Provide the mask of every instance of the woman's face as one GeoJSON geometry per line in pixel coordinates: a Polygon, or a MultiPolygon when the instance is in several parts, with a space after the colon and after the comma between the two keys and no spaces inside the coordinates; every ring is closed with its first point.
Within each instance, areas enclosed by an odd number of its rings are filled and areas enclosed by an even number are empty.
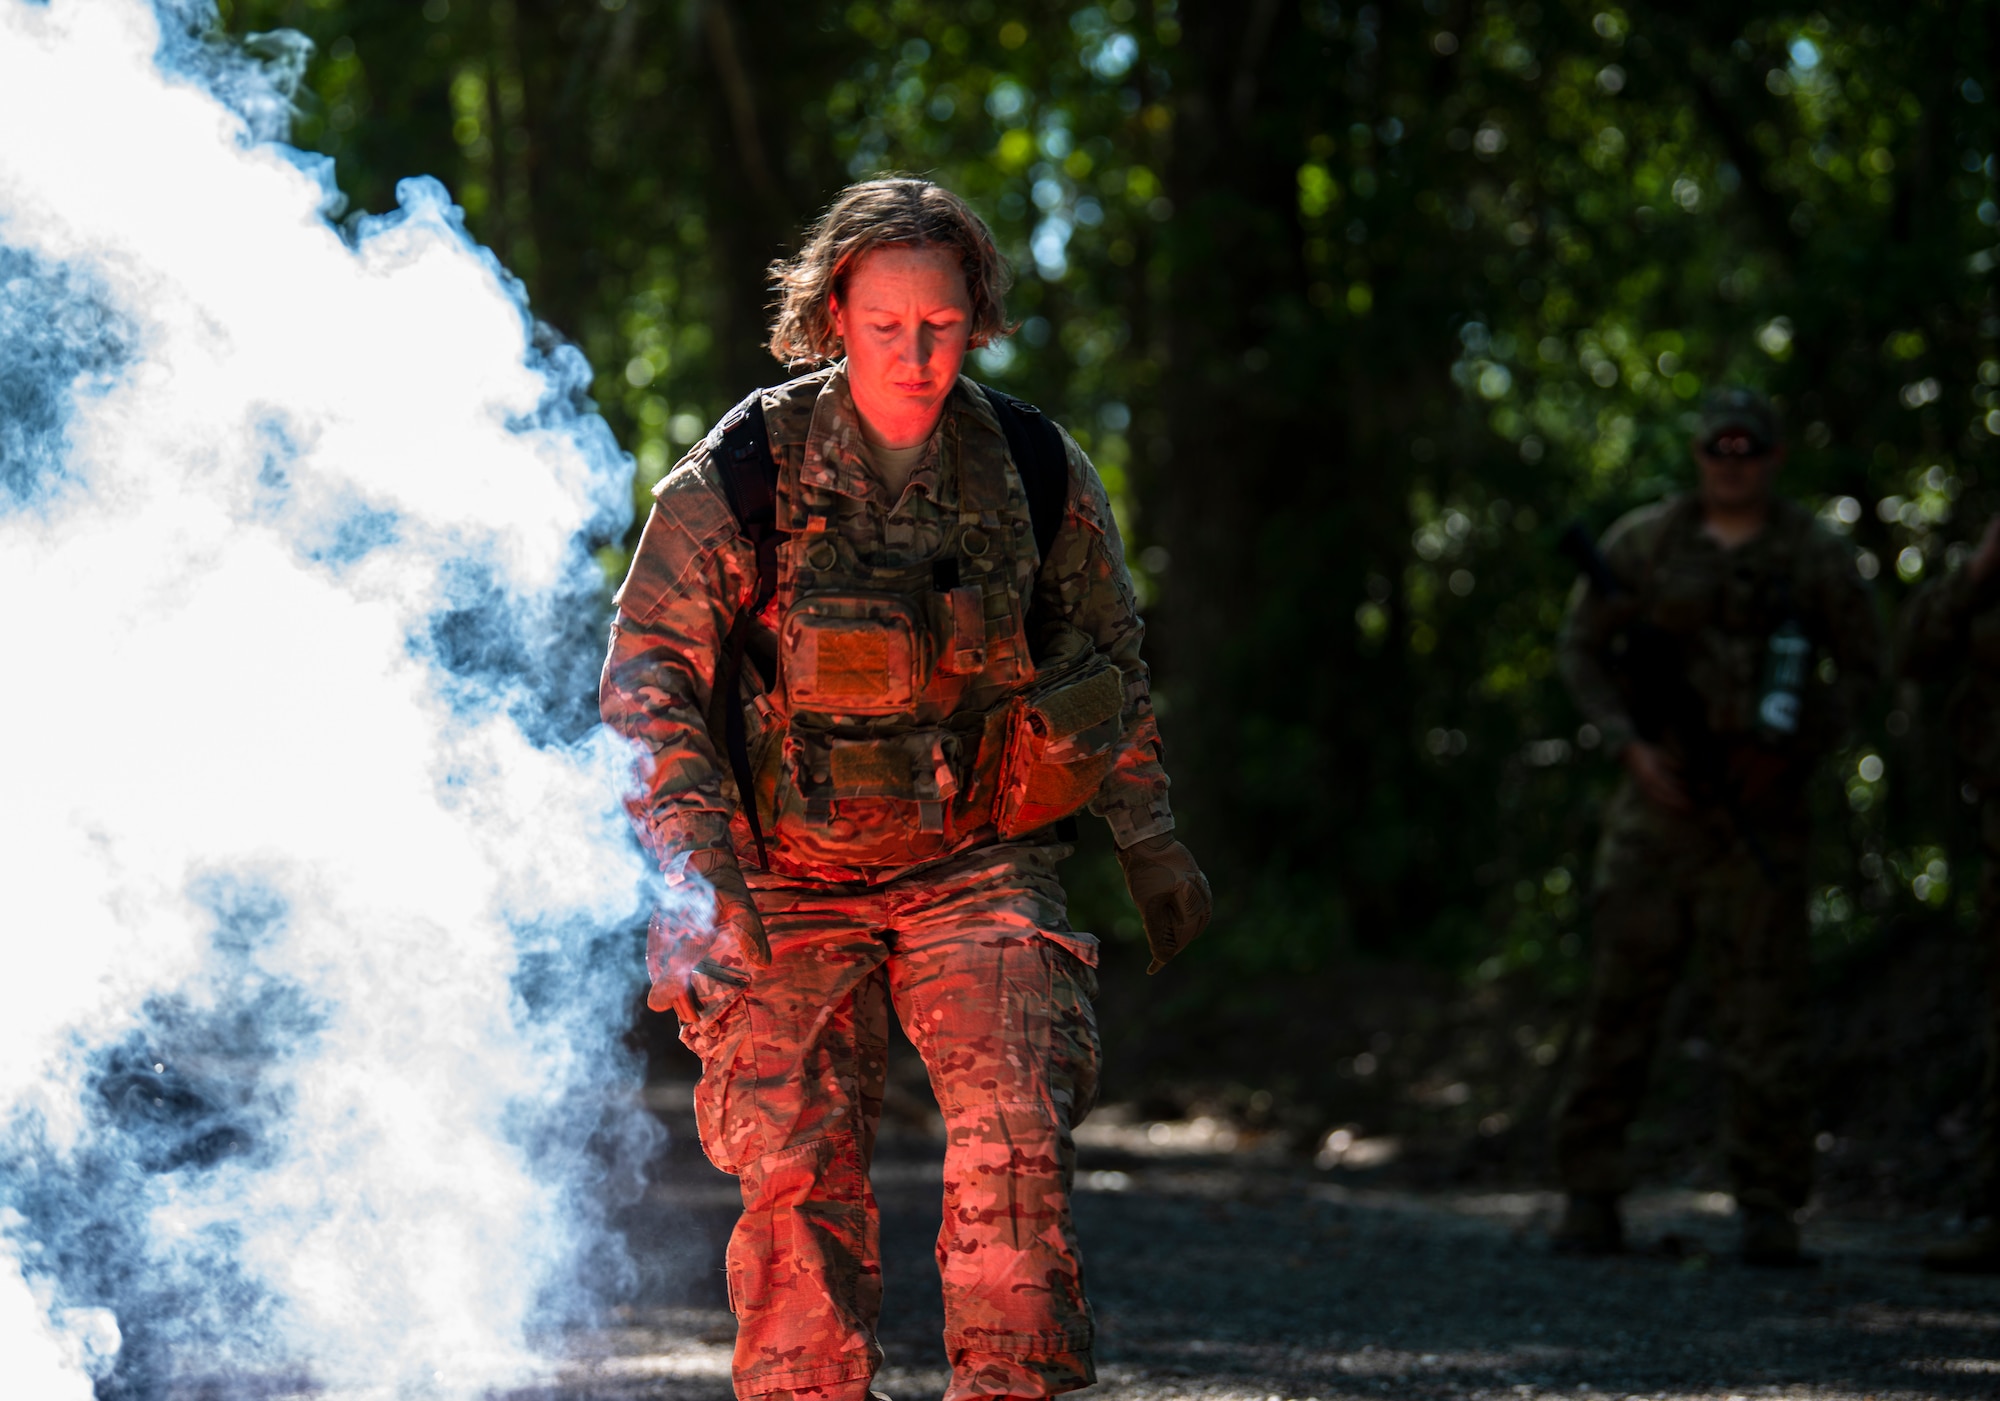
{"type": "Polygon", "coordinates": [[[867,252],[848,273],[843,293],[832,301],[833,326],[845,344],[850,387],[858,410],[874,435],[891,447],[909,446],[927,439],[957,378],[969,345],[973,307],[959,258],[954,251],[942,248],[895,246],[867,252]]]}

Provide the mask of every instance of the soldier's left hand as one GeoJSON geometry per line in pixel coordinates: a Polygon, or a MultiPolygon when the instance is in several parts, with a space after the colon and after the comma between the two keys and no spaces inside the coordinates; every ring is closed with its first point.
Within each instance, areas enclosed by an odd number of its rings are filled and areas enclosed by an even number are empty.
{"type": "Polygon", "coordinates": [[[1148,974],[1156,973],[1204,932],[1213,910],[1210,885],[1185,846],[1167,833],[1140,841],[1117,852],[1130,894],[1141,915],[1151,954],[1148,974]]]}

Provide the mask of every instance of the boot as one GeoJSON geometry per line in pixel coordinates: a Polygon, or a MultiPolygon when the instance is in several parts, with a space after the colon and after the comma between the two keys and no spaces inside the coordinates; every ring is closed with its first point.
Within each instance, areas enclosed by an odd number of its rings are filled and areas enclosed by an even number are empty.
{"type": "Polygon", "coordinates": [[[1741,1258],[1745,1264],[1762,1267],[1795,1267],[1816,1263],[1801,1252],[1799,1230],[1790,1213],[1777,1207],[1754,1205],[1742,1208],[1741,1258]]]}
{"type": "Polygon", "coordinates": [[[1601,1256],[1623,1252],[1625,1242],[1617,1194],[1602,1192],[1573,1192],[1568,1195],[1563,1218],[1551,1236],[1551,1246],[1556,1253],[1584,1256],[1601,1256]]]}
{"type": "Polygon", "coordinates": [[[1925,1252],[1922,1258],[1923,1266],[1928,1270],[1951,1273],[1990,1274],[2000,1273],[2000,1223],[1990,1225],[1966,1238],[1934,1246],[1925,1252]]]}

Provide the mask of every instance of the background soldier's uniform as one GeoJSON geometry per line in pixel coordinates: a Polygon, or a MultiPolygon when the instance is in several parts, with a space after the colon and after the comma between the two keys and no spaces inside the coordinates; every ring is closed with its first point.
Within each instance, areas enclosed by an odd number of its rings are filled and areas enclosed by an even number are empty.
{"type": "Polygon", "coordinates": [[[1697,945],[1714,983],[1719,1050],[1728,1090],[1723,1139],[1740,1204],[1787,1212],[1804,1203],[1810,1184],[1807,1065],[1806,785],[1815,759],[1841,739],[1862,693],[1880,678],[1880,634],[1872,601],[1847,548],[1792,502],[1777,501],[1761,535],[1729,551],[1702,533],[1699,502],[1677,498],[1627,514],[1604,537],[1602,553],[1627,591],[1604,599],[1580,581],[1564,624],[1560,658],[1565,680],[1611,754],[1636,737],[1635,702],[1672,711],[1663,734],[1645,736],[1676,758],[1696,811],[1680,816],[1656,806],[1627,777],[1605,812],[1594,888],[1594,980],[1569,1090],[1558,1116],[1555,1152],[1564,1187],[1574,1195],[1616,1196],[1630,1187],[1624,1140],[1643,1096],[1668,997],[1697,945]],[[1799,732],[1781,744],[1760,743],[1756,733],[1767,640],[1789,614],[1806,630],[1820,674],[1808,682],[1799,732]],[[1613,650],[1634,625],[1648,627],[1678,694],[1637,697],[1613,650]]]}
{"type": "Polygon", "coordinates": [[[1989,957],[1988,1055],[1983,1094],[1979,1172],[1970,1214],[2000,1219],[2000,570],[1978,583],[1965,568],[1935,579],[1917,592],[1907,606],[1899,633],[1903,671],[1919,679],[1952,681],[1946,716],[1967,777],[1981,797],[1980,827],[1984,858],[1979,894],[1981,936],[1989,957]]]}
{"type": "Polygon", "coordinates": [[[718,948],[695,969],[683,1038],[705,1065],[696,1103],[704,1147],[716,1165],[739,1176],[745,1209],[727,1252],[741,1395],[814,1388],[858,1398],[878,1365],[879,1256],[868,1166],[880,1107],[890,1006],[925,1060],[947,1124],[946,1211],[938,1246],[955,1397],[1043,1395],[1090,1383],[1092,1327],[1069,1213],[1073,1130],[1096,1096],[1095,938],[1070,929],[1053,863],[1066,852],[1036,814],[1082,800],[1014,781],[1008,727],[1050,676],[1091,677],[1043,708],[1048,746],[1074,761],[1069,773],[1123,848],[1173,829],[1133,594],[1106,493],[1088,459],[1066,434],[1067,511],[1046,560],[1038,560],[1024,488],[989,400],[962,379],[901,499],[891,500],[871,470],[841,365],[761,395],[779,479],[780,586],[751,633],[739,696],[715,695],[722,640],[756,589],[757,563],[721,488],[718,430],[668,474],[619,599],[601,697],[605,717],[654,756],[636,811],[643,837],[672,873],[686,850],[733,848],[771,940],[771,966],[753,970],[736,949],[718,948]],[[714,738],[731,701],[744,706],[768,869],[714,738]]]}

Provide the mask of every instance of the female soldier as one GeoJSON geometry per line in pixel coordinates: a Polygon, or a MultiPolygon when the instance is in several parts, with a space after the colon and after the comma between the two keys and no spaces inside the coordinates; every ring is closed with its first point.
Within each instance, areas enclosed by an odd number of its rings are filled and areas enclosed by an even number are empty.
{"type": "Polygon", "coordinates": [[[878,1366],[879,1258],[869,1166],[884,1082],[889,1008],[924,1058],[948,1130],[940,1259],[954,1400],[1048,1395],[1090,1384],[1092,1328],[1069,1209],[1074,1127],[1092,1107],[1098,1077],[1093,936],[1070,928],[1055,865],[1071,851],[1057,829],[1085,805],[1109,822],[1158,967],[1200,933],[1211,909],[1207,881],[1175,838],[1133,594],[1105,490],[1081,448],[1030,408],[960,376],[964,354],[1002,334],[1006,269],[983,222],[956,196],[927,181],[899,177],[850,186],[813,227],[799,256],[772,269],[779,296],[770,347],[781,362],[825,367],[748,398],[664,478],[618,603],[601,692],[603,715],[651,756],[632,810],[669,883],[713,890],[713,918],[656,917],[647,950],[654,1008],[674,1007],[703,1068],[696,1109],[706,1155],[740,1180],[744,1209],[727,1251],[737,1395],[862,1399],[878,1366]]]}

